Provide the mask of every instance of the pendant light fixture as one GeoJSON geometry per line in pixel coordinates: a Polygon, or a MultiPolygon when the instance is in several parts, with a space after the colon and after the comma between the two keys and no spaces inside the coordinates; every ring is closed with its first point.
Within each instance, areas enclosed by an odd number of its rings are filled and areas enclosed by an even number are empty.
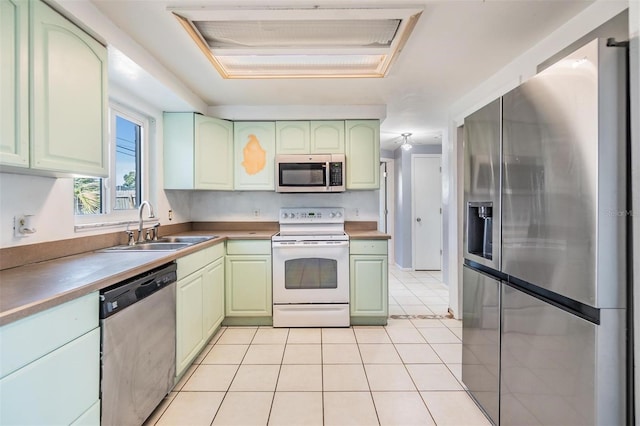
{"type": "Polygon", "coordinates": [[[408,142],[408,138],[413,134],[411,133],[402,133],[401,135],[403,138],[403,140],[401,144],[401,148],[406,151],[408,151],[412,149],[412,144],[408,142]]]}

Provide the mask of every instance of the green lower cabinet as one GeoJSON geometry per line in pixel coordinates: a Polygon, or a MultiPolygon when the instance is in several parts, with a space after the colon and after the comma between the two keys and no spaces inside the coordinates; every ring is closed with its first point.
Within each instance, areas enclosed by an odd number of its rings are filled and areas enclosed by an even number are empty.
{"type": "Polygon", "coordinates": [[[203,320],[205,336],[212,336],[213,334],[223,321],[225,313],[224,308],[224,285],[225,271],[224,258],[219,258],[206,267],[203,272],[203,320]]]}
{"type": "Polygon", "coordinates": [[[222,323],[224,312],[224,268],[223,245],[216,245],[184,257],[177,260],[178,268],[178,278],[176,296],[176,381],[180,378],[222,323]]]}
{"type": "Polygon", "coordinates": [[[37,425],[70,424],[83,416],[88,409],[96,404],[99,396],[100,364],[99,354],[100,342],[100,329],[96,328],[5,377],[0,380],[0,425],[37,425]]]}
{"type": "Polygon", "coordinates": [[[176,298],[177,302],[176,313],[176,376],[180,376],[185,369],[191,364],[192,360],[196,357],[204,342],[203,313],[203,278],[202,273],[197,272],[179,281],[178,280],[176,298]]]}
{"type": "Polygon", "coordinates": [[[351,254],[350,259],[350,313],[352,325],[386,325],[388,314],[388,259],[387,255],[367,254],[351,254]]]}
{"type": "Polygon", "coordinates": [[[226,255],[226,274],[225,293],[226,299],[225,308],[226,316],[225,323],[230,325],[235,324],[249,324],[262,325],[271,323],[272,308],[271,255],[226,255]]]}

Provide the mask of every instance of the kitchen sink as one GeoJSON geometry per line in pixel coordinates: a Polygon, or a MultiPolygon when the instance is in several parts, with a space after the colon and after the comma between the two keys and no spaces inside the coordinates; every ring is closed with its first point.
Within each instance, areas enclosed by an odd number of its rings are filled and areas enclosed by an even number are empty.
{"type": "Polygon", "coordinates": [[[112,247],[104,250],[107,251],[175,251],[189,246],[194,243],[175,243],[155,241],[150,241],[152,242],[141,243],[129,246],[130,245],[112,247]]]}
{"type": "Polygon", "coordinates": [[[116,251],[175,251],[206,241],[216,238],[218,236],[168,236],[160,238],[156,241],[147,241],[143,243],[137,243],[134,245],[123,245],[109,248],[102,250],[107,252],[116,251]]]}

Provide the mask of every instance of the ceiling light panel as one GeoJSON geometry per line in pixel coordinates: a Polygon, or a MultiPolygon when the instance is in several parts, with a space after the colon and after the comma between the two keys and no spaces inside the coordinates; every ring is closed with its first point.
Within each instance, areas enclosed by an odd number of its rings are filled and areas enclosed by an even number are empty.
{"type": "Polygon", "coordinates": [[[196,21],[192,23],[200,33],[211,49],[223,48],[262,47],[274,47],[278,48],[289,47],[297,48],[302,47],[386,47],[390,46],[400,24],[400,19],[385,19],[383,20],[342,20],[294,21],[286,20],[209,22],[205,21],[196,21]]]}
{"type": "Polygon", "coordinates": [[[279,78],[384,77],[393,61],[406,42],[421,13],[422,9],[290,9],[276,9],[252,10],[240,9],[224,10],[201,9],[170,9],[223,78],[279,78]]]}

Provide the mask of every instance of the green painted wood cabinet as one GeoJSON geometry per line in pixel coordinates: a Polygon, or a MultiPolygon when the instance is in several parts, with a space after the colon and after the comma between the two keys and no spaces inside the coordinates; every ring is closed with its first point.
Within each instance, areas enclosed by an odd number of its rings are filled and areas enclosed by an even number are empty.
{"type": "Polygon", "coordinates": [[[2,124],[0,148],[0,165],[7,171],[57,176],[80,175],[102,177],[108,176],[107,114],[108,110],[107,87],[107,51],[105,47],[43,2],[39,1],[1,0],[0,7],[2,46],[0,52],[3,68],[0,79],[2,124]]]}
{"type": "Polygon", "coordinates": [[[260,190],[271,191],[275,190],[274,162],[276,149],[275,142],[275,122],[263,122],[234,122],[234,190],[260,190]]]}
{"type": "Polygon", "coordinates": [[[224,245],[220,243],[184,257],[177,260],[176,316],[176,378],[180,378],[218,328],[223,320],[224,304],[224,245]]]}
{"type": "Polygon", "coordinates": [[[205,116],[195,113],[164,113],[164,189],[233,190],[233,122],[205,116]]]}
{"type": "Polygon", "coordinates": [[[276,121],[276,152],[279,154],[306,154],[310,153],[310,125],[309,121],[276,121]]]}
{"type": "Polygon", "coordinates": [[[310,121],[310,153],[319,154],[341,154],[345,152],[345,121],[310,121]]]}
{"type": "Polygon", "coordinates": [[[82,175],[108,177],[107,112],[108,108],[107,87],[107,51],[104,46],[41,1],[34,1],[30,3],[31,11],[31,94],[31,168],[54,172],[69,172],[82,175]]]}
{"type": "Polygon", "coordinates": [[[225,313],[224,308],[225,264],[224,257],[220,257],[205,267],[203,273],[203,320],[205,336],[212,336],[223,321],[225,313]]]}
{"type": "Polygon", "coordinates": [[[387,240],[351,240],[350,245],[350,308],[351,324],[356,325],[386,325],[388,315],[388,257],[387,240]]]}
{"type": "Polygon", "coordinates": [[[1,0],[0,5],[0,57],[2,65],[2,72],[0,72],[0,164],[22,167],[29,167],[29,101],[28,79],[29,75],[28,48],[29,26],[28,3],[23,0],[1,0]]]}
{"type": "Polygon", "coordinates": [[[276,152],[279,154],[340,154],[344,153],[345,147],[345,121],[338,121],[321,120],[319,121],[280,121],[276,122],[276,152]]]}
{"type": "Polygon", "coordinates": [[[346,186],[347,190],[373,189],[379,189],[380,137],[380,126],[378,120],[347,120],[345,123],[345,130],[346,136],[345,145],[346,167],[346,186]]]}
{"type": "Polygon", "coordinates": [[[272,317],[272,287],[271,264],[271,240],[228,240],[227,245],[225,294],[226,298],[225,309],[226,317],[272,317]]]}
{"type": "Polygon", "coordinates": [[[99,412],[91,409],[99,404],[100,358],[100,331],[98,325],[98,293],[96,292],[0,327],[1,372],[0,377],[0,424],[69,424],[83,419],[97,425],[100,421],[99,412]]]}

